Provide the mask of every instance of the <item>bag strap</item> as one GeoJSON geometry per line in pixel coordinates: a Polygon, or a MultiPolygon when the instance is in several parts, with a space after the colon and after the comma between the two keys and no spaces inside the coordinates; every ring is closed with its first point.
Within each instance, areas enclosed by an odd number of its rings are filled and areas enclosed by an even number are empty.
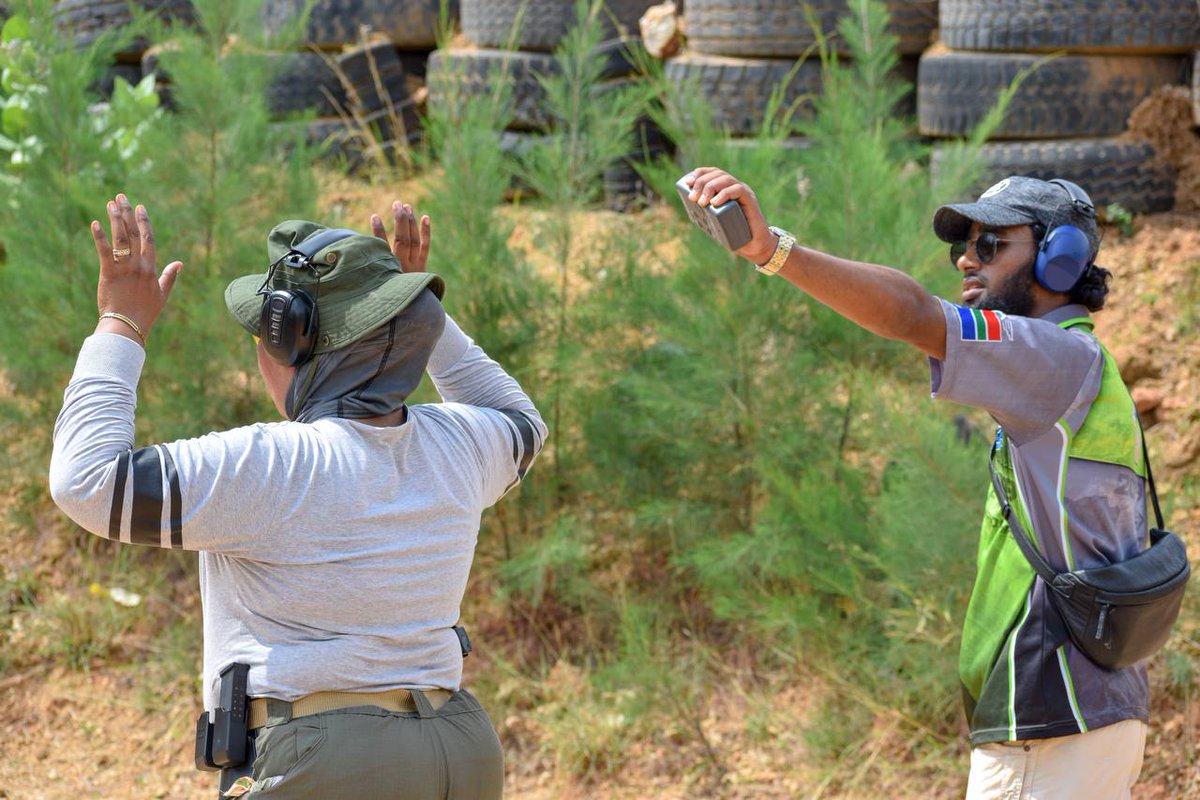
{"type": "Polygon", "coordinates": [[[1054,570],[1040,553],[1026,534],[1012,508],[994,465],[995,454],[998,449],[998,443],[992,446],[989,461],[989,471],[994,489],[1001,506],[1002,513],[1009,525],[1010,531],[1016,543],[1028,562],[1047,585],[1053,587],[1053,582],[1058,573],[1054,570]]]}
{"type": "Polygon", "coordinates": [[[1141,432],[1143,455],[1145,463],[1152,504],[1155,514],[1158,530],[1165,530],[1165,522],[1161,511],[1152,473],[1151,464],[1148,454],[1144,432],[1139,421],[1139,428],[1141,432]]]}
{"type": "MultiPolygon", "coordinates": [[[[1011,534],[1022,553],[1038,575],[1053,589],[1053,580],[1058,574],[1045,559],[1026,534],[1012,508],[994,465],[995,456],[998,446],[993,444],[989,458],[989,473],[1005,519],[1009,525],[1011,534]]],[[[1153,508],[1159,530],[1164,530],[1165,526],[1155,488],[1144,432],[1139,421],[1139,429],[1153,508]]],[[[1007,448],[1007,437],[1004,441],[1007,448]]]]}

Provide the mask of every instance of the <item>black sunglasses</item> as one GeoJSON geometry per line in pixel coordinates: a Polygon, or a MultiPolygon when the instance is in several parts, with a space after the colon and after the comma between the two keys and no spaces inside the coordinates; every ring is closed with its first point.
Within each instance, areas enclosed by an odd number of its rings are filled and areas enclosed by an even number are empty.
{"type": "Polygon", "coordinates": [[[980,234],[975,240],[971,240],[953,243],[950,247],[950,256],[951,264],[957,269],[958,260],[974,245],[978,261],[982,264],[988,264],[994,259],[1003,243],[1013,243],[1033,240],[1021,239],[1016,240],[1000,238],[995,232],[987,231],[980,234]]]}

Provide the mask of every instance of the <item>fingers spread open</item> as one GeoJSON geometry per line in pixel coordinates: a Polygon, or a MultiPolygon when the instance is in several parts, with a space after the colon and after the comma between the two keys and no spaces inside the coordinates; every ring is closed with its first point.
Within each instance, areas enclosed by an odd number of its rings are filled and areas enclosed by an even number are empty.
{"type": "Polygon", "coordinates": [[[129,241],[124,247],[130,248],[131,252],[129,257],[135,266],[139,264],[141,245],[137,223],[133,207],[125,194],[121,193],[116,196],[116,201],[124,229],[129,241]]]}
{"type": "Polygon", "coordinates": [[[106,265],[111,264],[112,258],[112,246],[99,221],[93,220],[91,224],[91,230],[102,270],[106,265]]]}
{"type": "Polygon", "coordinates": [[[131,253],[130,240],[119,207],[115,201],[109,201],[107,209],[112,237],[112,252],[110,256],[115,260],[123,260],[131,253]],[[116,253],[123,253],[118,257],[116,253]]]}
{"type": "Polygon", "coordinates": [[[431,237],[431,221],[429,215],[425,215],[421,217],[420,226],[420,244],[418,258],[418,262],[423,270],[427,261],[430,249],[431,237]]]}
{"type": "Polygon", "coordinates": [[[148,214],[144,206],[138,205],[136,211],[137,229],[140,235],[141,259],[153,269],[156,262],[156,246],[152,228],[148,214]]]}
{"type": "Polygon", "coordinates": [[[372,234],[376,237],[386,241],[387,239],[386,231],[381,218],[377,215],[373,214],[370,218],[370,227],[372,234]]]}

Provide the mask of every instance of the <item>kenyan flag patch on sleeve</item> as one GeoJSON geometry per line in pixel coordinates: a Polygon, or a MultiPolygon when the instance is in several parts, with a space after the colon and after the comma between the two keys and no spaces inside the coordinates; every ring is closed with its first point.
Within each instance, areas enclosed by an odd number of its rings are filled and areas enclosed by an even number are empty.
{"type": "Polygon", "coordinates": [[[1002,312],[989,309],[973,309],[959,306],[955,306],[959,318],[961,339],[963,341],[998,342],[1004,340],[1005,316],[1002,312]]]}

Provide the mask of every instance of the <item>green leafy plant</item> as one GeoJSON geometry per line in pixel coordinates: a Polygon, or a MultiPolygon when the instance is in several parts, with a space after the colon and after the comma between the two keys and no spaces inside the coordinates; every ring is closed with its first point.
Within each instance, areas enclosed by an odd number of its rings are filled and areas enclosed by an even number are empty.
{"type": "Polygon", "coordinates": [[[1134,221],[1132,213],[1119,203],[1113,202],[1104,207],[1103,212],[1104,220],[1108,223],[1116,226],[1123,236],[1128,237],[1133,234],[1134,226],[1134,221]]]}
{"type": "MultiPolygon", "coordinates": [[[[51,84],[59,78],[62,65],[78,56],[59,45],[47,3],[30,0],[27,15],[17,15],[5,20],[0,37],[0,152],[7,156],[4,170],[0,171],[0,179],[13,186],[32,161],[41,155],[47,144],[44,130],[38,135],[48,101],[54,96],[61,100],[66,87],[51,84]]],[[[160,112],[153,79],[143,80],[134,88],[123,78],[117,77],[110,100],[94,103],[89,107],[87,132],[100,144],[108,162],[127,167],[134,165],[142,138],[160,112]]],[[[131,29],[118,35],[106,35],[79,57],[87,74],[98,75],[98,65],[108,58],[113,48],[134,34],[131,29]]],[[[96,169],[114,169],[107,162],[93,164],[96,169]]]]}
{"type": "Polygon", "coordinates": [[[143,167],[147,156],[141,146],[159,111],[144,90],[120,89],[116,101],[102,104],[91,89],[120,41],[107,35],[79,53],[56,31],[49,1],[27,0],[19,14],[5,22],[0,62],[3,68],[4,137],[0,147],[8,157],[0,170],[6,179],[5,201],[0,204],[0,236],[6,249],[5,279],[13,288],[13,314],[0,339],[4,368],[16,391],[29,398],[48,399],[43,393],[65,378],[75,348],[86,330],[95,304],[94,251],[86,268],[90,238],[88,222],[103,206],[104,198],[143,167]],[[26,347],[27,331],[35,327],[55,330],[38,348],[26,347]]]}

